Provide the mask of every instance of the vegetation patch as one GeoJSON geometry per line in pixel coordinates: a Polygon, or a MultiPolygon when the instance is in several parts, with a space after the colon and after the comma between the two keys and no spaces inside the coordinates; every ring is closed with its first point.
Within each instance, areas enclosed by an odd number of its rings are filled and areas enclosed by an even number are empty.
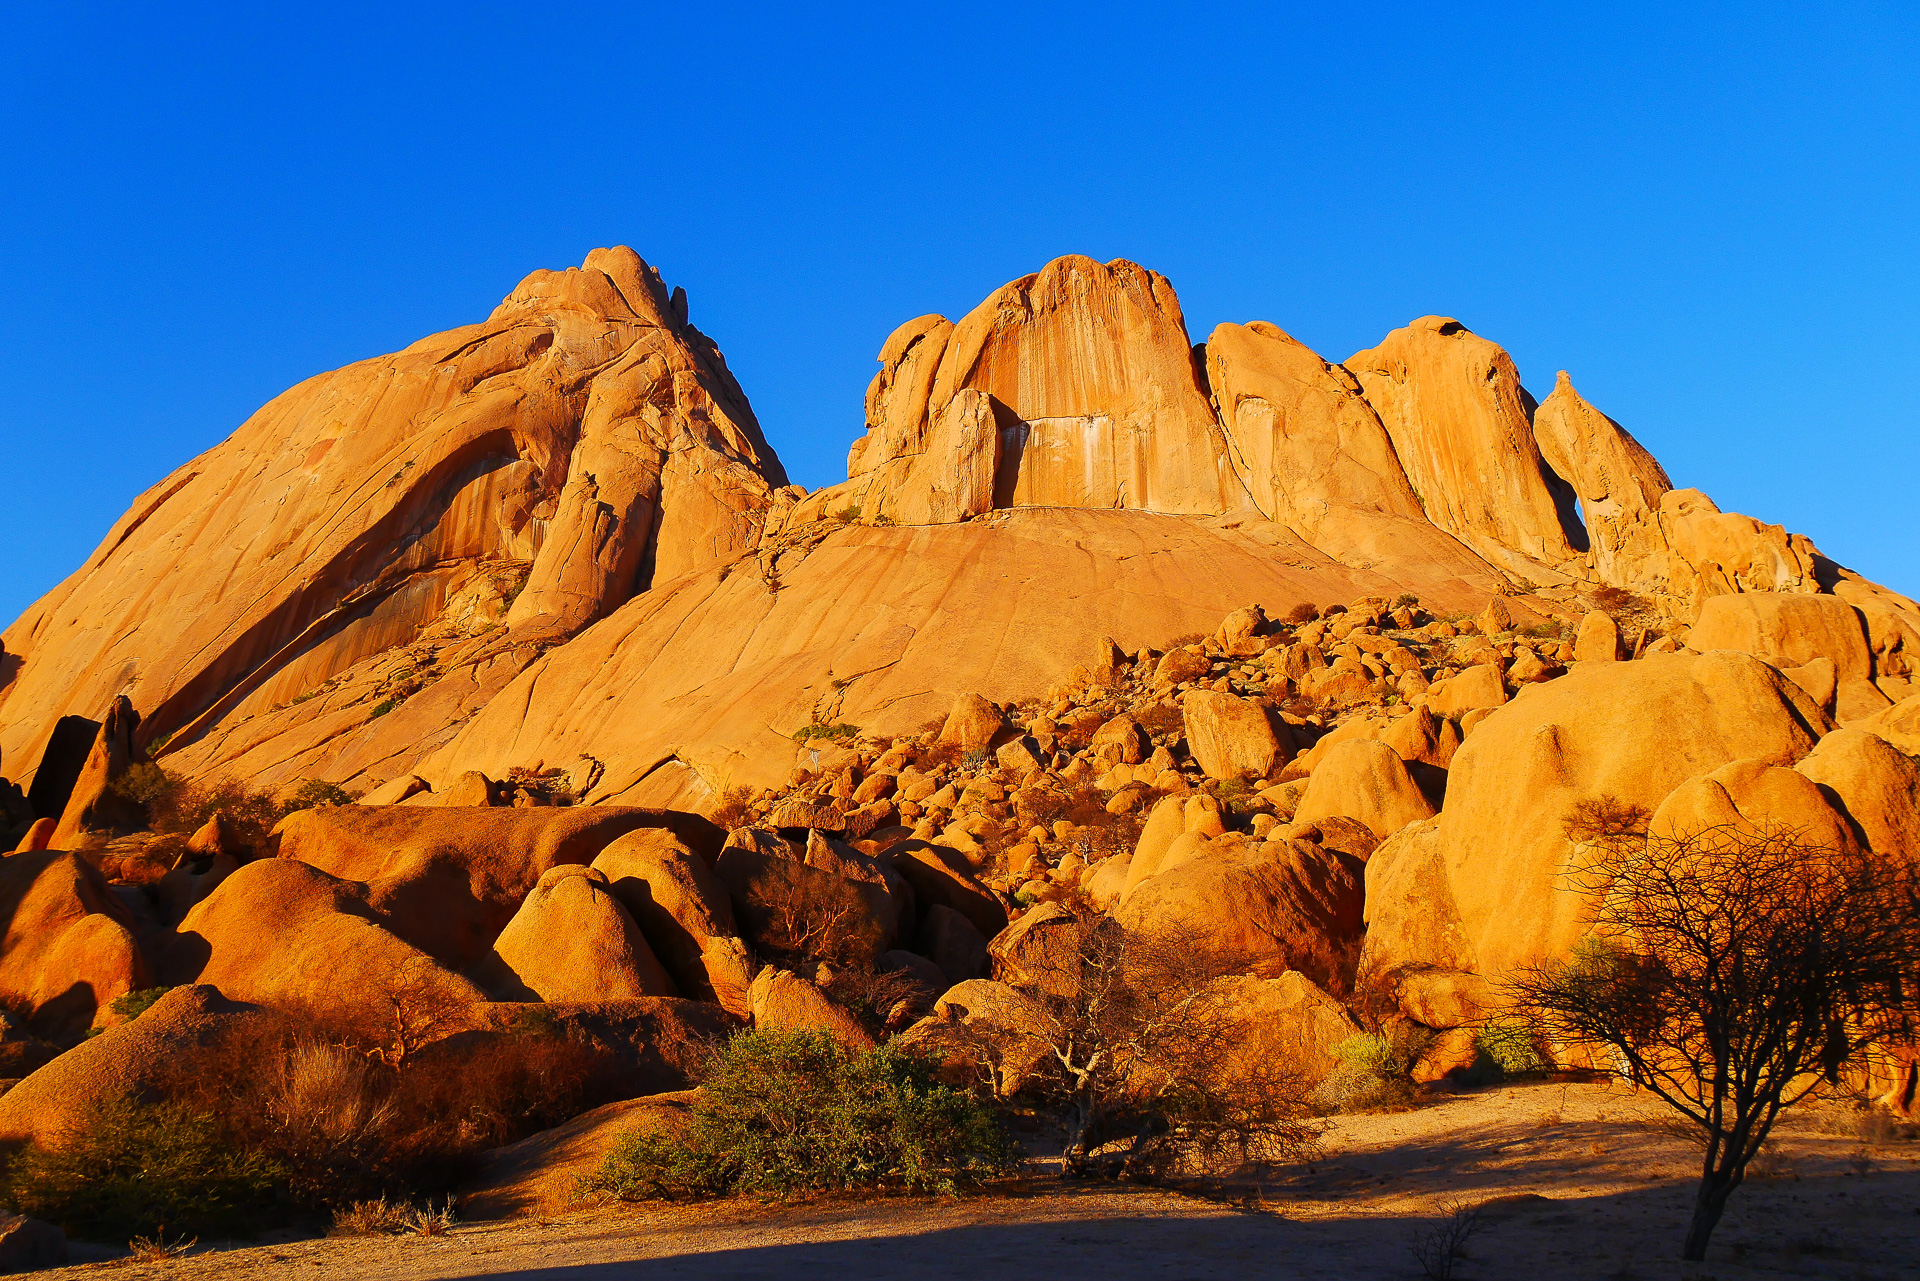
{"type": "Polygon", "coordinates": [[[761,1029],[737,1034],[718,1052],[684,1136],[634,1131],[624,1135],[597,1172],[581,1180],[576,1192],[584,1198],[634,1200],[720,1196],[743,1193],[782,1196],[811,1191],[887,1188],[918,1192],[949,1192],[1009,1169],[1014,1151],[990,1110],[970,1093],[939,1083],[934,1063],[890,1045],[853,1051],[822,1031],[761,1029]]]}
{"type": "Polygon", "coordinates": [[[101,1107],[59,1147],[28,1146],[13,1160],[5,1175],[4,1200],[9,1209],[56,1224],[80,1239],[115,1242],[170,1233],[249,1235],[283,1207],[280,1194],[288,1178],[288,1168],[265,1154],[233,1146],[214,1116],[174,1105],[119,1102],[101,1107]]]}

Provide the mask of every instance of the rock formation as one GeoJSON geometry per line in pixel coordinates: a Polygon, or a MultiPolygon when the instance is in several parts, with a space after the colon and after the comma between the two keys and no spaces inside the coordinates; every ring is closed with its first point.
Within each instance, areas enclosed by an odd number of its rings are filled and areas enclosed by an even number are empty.
{"type": "MultiPolygon", "coordinates": [[[[301,383],[141,498],[82,567],[5,632],[0,657],[0,801],[10,931],[0,945],[0,992],[50,1045],[114,1023],[112,1001],[151,982],[204,985],[166,1009],[191,1025],[228,999],[288,1008],[345,993],[376,1005],[395,976],[496,1032],[503,998],[605,1021],[611,1004],[685,1019],[825,1028],[854,1045],[907,1026],[927,1046],[991,1024],[1016,1039],[1037,952],[1071,945],[1082,911],[1242,957],[1247,1017],[1317,1064],[1351,1025],[1340,1004],[1371,983],[1454,1049],[1511,969],[1573,947],[1589,923],[1559,882],[1573,854],[1562,820],[1599,794],[1645,808],[1658,827],[1788,820],[1833,842],[1920,856],[1920,606],[1825,559],[1811,541],[1676,488],[1647,450],[1561,379],[1537,407],[1506,352],[1450,318],[1424,317],[1336,365],[1266,321],[1220,325],[1195,348],[1169,282],[1136,264],[1065,257],[1000,289],[958,321],[923,315],[885,339],[845,481],[810,494],[789,484],[717,349],[641,259],[619,248],[523,281],[487,320],[301,383]],[[176,778],[294,794],[306,779],[343,785],[367,803],[306,808],[244,844],[228,818],[157,839],[132,783],[176,778]],[[835,986],[845,968],[888,976],[887,1001],[835,986]]],[[[1003,1086],[1044,1061],[1009,1052],[1003,1086]]]]}
{"type": "MultiPolygon", "coordinates": [[[[1169,282],[1136,264],[1065,257],[999,290],[957,322],[923,315],[885,341],[845,483],[811,494],[789,486],[718,352],[644,262],[619,248],[595,251],[581,268],[530,275],[486,321],[300,384],[140,499],[84,566],[5,633],[0,750],[40,816],[60,818],[100,712],[124,694],[143,715],[129,748],[156,750],[170,772],[278,785],[318,777],[359,791],[445,789],[464,771],[556,770],[588,802],[711,808],[728,786],[769,786],[791,766],[790,736],[818,724],[898,734],[942,713],[961,692],[1021,698],[1050,681],[1056,656],[1115,641],[1126,653],[1213,621],[1251,598],[1276,618],[1302,603],[1411,593],[1438,609],[1472,613],[1504,596],[1524,620],[1562,619],[1610,589],[1638,603],[1620,642],[1690,626],[1716,596],[1782,593],[1846,601],[1860,611],[1869,657],[1838,674],[1837,714],[1852,718],[1909,692],[1920,608],[1825,561],[1808,541],[1676,489],[1645,449],[1562,380],[1537,410],[1505,352],[1450,318],[1424,317],[1342,364],[1330,364],[1268,322],[1221,325],[1195,349],[1169,282]]],[[[1370,680],[1340,657],[1296,679],[1313,695],[1365,699],[1370,680]]]]}
{"type": "Polygon", "coordinates": [[[62,715],[93,715],[124,693],[142,710],[141,742],[168,741],[187,771],[239,768],[256,777],[281,764],[315,777],[347,759],[408,759],[403,737],[443,735],[470,695],[489,696],[539,652],[520,637],[565,638],[649,585],[749,551],[782,472],[715,346],[687,323],[683,293],[670,295],[653,270],[625,248],[595,251],[581,268],[529,275],[486,320],[307,381],[271,401],[227,439],[144,493],[86,563],[5,632],[11,678],[0,689],[0,751],[9,762],[39,762],[62,715]],[[462,688],[428,695],[430,728],[375,720],[439,676],[462,688]],[[258,719],[300,699],[304,713],[277,736],[271,760],[244,760],[260,741],[258,719]],[[344,703],[333,695],[367,677],[373,659],[384,692],[344,703]]]}

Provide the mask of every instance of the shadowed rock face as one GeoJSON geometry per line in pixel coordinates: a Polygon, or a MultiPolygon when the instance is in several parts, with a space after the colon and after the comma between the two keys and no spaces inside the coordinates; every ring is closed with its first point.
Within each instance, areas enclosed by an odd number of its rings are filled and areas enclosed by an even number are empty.
{"type": "Polygon", "coordinates": [[[1277,618],[1296,605],[1413,592],[1438,611],[1479,613],[1493,595],[1528,597],[1532,618],[1584,613],[1581,596],[1607,586],[1641,595],[1651,617],[1689,627],[1714,596],[1754,592],[1822,595],[1855,610],[1866,650],[1848,671],[1856,706],[1906,695],[1920,638],[1920,607],[1827,562],[1805,538],[1719,509],[1695,490],[1674,490],[1652,456],[1563,382],[1538,410],[1504,351],[1450,319],[1427,316],[1341,364],[1331,364],[1267,322],[1223,325],[1195,349],[1169,282],[1135,263],[1066,257],[1003,287],[958,321],[922,315],[884,343],[845,482],[810,494],[789,485],[714,344],[686,322],[685,302],[629,249],[596,250],[581,268],[530,275],[487,320],[302,383],[141,498],[88,562],[5,633],[0,749],[16,781],[71,764],[50,746],[62,717],[96,717],[123,693],[141,713],[139,741],[175,772],[277,784],[318,777],[363,790],[415,773],[441,788],[469,769],[563,768],[588,801],[702,808],[728,785],[770,785],[792,767],[794,729],[843,722],[897,735],[942,714],[963,691],[1003,700],[1033,695],[1106,636],[1130,650],[1204,627],[1253,602],[1277,618]]]}

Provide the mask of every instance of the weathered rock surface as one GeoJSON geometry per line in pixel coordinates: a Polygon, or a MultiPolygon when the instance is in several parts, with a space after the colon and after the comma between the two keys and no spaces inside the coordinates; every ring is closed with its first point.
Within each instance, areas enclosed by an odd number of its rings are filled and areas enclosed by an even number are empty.
{"type": "Polygon", "coordinates": [[[384,915],[371,905],[369,887],[293,860],[264,858],[236,870],[184,917],[175,933],[156,942],[155,975],[163,985],[204,984],[239,1002],[347,1017],[385,1017],[394,994],[443,1006],[468,1005],[488,999],[477,987],[395,933],[384,915]]]}
{"type": "Polygon", "coordinates": [[[4,935],[0,935],[0,996],[25,1008],[37,1033],[60,1040],[79,1035],[100,1018],[107,1003],[147,984],[148,967],[129,927],[133,924],[96,869],[75,855],[54,851],[14,854],[0,861],[0,913],[4,913],[4,935]]]}
{"type": "MultiPolygon", "coordinates": [[[[265,405],[232,436],[144,493],[85,564],[5,632],[6,651],[23,662],[6,692],[0,755],[36,761],[62,714],[93,714],[130,688],[143,713],[143,742],[165,733],[181,768],[211,771],[245,752],[227,733],[238,722],[317,692],[370,657],[422,640],[471,638],[492,624],[564,638],[646,587],[749,551],[782,473],[715,345],[686,322],[685,300],[629,249],[596,249],[579,269],[534,272],[483,322],[424,339],[405,350],[310,379],[265,405]]],[[[384,782],[414,753],[382,718],[377,690],[349,706],[303,705],[277,754],[308,774],[375,742],[384,782]]],[[[461,685],[483,679],[484,655],[472,652],[439,674],[461,685]]]]}
{"type": "MultiPolygon", "coordinates": [[[[392,804],[426,781],[442,803],[461,774],[556,768],[582,800],[712,808],[727,786],[772,787],[793,766],[790,735],[812,724],[899,734],[945,712],[963,692],[1006,703],[1044,691],[1061,655],[1155,646],[1255,600],[1275,619],[1306,603],[1416,594],[1431,609],[1475,614],[1496,594],[1533,587],[1553,597],[1513,597],[1516,619],[1553,616],[1576,586],[1626,588],[1658,618],[1684,626],[1718,596],[1777,592],[1850,602],[1864,615],[1870,663],[1839,674],[1841,716],[1915,692],[1920,607],[1823,560],[1810,542],[1670,487],[1657,462],[1564,382],[1537,412],[1503,351],[1446,318],[1425,317],[1338,366],[1264,322],[1220,326],[1196,355],[1169,282],[1136,264],[1064,257],[998,291],[958,322],[918,317],[886,340],[845,484],[807,495],[785,483],[719,353],[644,263],[625,249],[596,251],[580,269],[532,274],[488,320],[303,383],[266,406],[228,440],[143,495],[85,565],[6,632],[0,749],[41,817],[59,817],[98,725],[85,718],[127,693],[144,713],[132,749],[166,737],[165,766],[197,778],[229,774],[266,786],[324,777],[392,804]]],[[[1338,708],[1425,683],[1341,654],[1292,676],[1303,694],[1338,708]]],[[[1539,679],[1537,655],[1514,682],[1539,679]]]]}
{"type": "Polygon", "coordinates": [[[1567,952],[1587,928],[1584,900],[1560,888],[1575,851],[1561,825],[1575,803],[1604,795],[1653,811],[1686,781],[1739,760],[1789,767],[1808,753],[1832,725],[1798,686],[1755,658],[1723,651],[1704,655],[1658,655],[1627,663],[1578,664],[1563,678],[1534,687],[1481,722],[1453,758],[1445,806],[1434,822],[1411,825],[1378,850],[1368,864],[1368,935],[1361,971],[1381,973],[1412,964],[1457,969],[1497,980],[1517,966],[1567,952]]]}
{"type": "Polygon", "coordinates": [[[611,891],[606,874],[593,868],[562,864],[545,872],[494,942],[493,954],[477,970],[499,1000],[569,1002],[679,996],[679,992],[631,916],[611,891]]]}
{"type": "Polygon", "coordinates": [[[162,997],[140,1016],[85,1041],[25,1077],[0,1097],[0,1141],[28,1140],[45,1145],[58,1145],[70,1131],[103,1104],[140,1097],[172,1071],[190,1048],[206,1044],[249,1016],[252,1007],[226,999],[212,986],[180,986],[162,997]]]}
{"type": "Polygon", "coordinates": [[[616,806],[514,809],[350,805],[304,810],[289,816],[276,829],[280,858],[299,861],[343,879],[366,883],[369,903],[401,938],[456,969],[465,969],[486,955],[498,935],[545,873],[559,864],[588,864],[619,836],[643,827],[669,827],[685,840],[707,844],[717,829],[693,817],[616,806]]]}

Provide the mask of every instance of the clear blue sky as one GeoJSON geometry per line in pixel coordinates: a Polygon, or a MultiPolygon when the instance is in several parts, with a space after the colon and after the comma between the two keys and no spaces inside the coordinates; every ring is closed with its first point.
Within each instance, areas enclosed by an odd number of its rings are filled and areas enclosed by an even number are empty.
{"type": "Polygon", "coordinates": [[[896,323],[933,310],[957,317],[998,285],[1066,252],[1135,259],[1172,278],[1197,340],[1219,321],[1270,319],[1336,361],[1423,313],[1451,314],[1509,349],[1537,395],[1566,367],[1584,393],[1650,445],[1679,484],[1811,536],[1833,557],[1906,592],[1920,591],[1920,76],[1914,5],[1533,5],[1033,6],[729,6],[121,5],[13,6],[0,50],[0,472],[0,622],[11,618],[80,562],[134,495],[299,379],[481,317],[531,268],[574,265],[594,246],[627,242],[690,294],[694,321],[718,339],[794,478],[811,487],[840,479],[878,347],[896,323]]]}

